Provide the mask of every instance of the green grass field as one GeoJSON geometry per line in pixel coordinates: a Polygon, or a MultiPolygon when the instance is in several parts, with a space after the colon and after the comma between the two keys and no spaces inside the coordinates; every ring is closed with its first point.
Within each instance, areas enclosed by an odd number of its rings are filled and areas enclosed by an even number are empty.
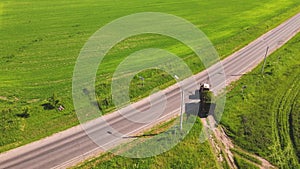
{"type": "MultiPolygon", "coordinates": [[[[1,118],[0,133],[0,152],[31,142],[78,124],[77,118],[73,108],[71,90],[73,69],[80,50],[89,37],[98,29],[111,21],[125,15],[141,12],[163,12],[183,17],[197,26],[211,39],[222,58],[242,47],[273,27],[300,11],[300,3],[292,0],[277,0],[249,1],[245,2],[232,0],[226,1],[226,6],[222,0],[206,1],[160,1],[154,0],[143,2],[135,0],[129,1],[95,1],[91,0],[83,1],[76,0],[72,1],[20,1],[4,1],[0,2],[0,105],[1,118]],[[54,110],[44,110],[41,105],[47,103],[47,99],[53,95],[57,94],[57,99],[67,108],[61,112],[54,110]],[[29,111],[29,117],[24,116],[24,111],[27,107],[29,111]]],[[[102,63],[102,69],[98,71],[97,92],[99,103],[104,112],[109,112],[113,110],[109,88],[112,74],[115,68],[126,56],[135,51],[150,47],[157,47],[171,51],[183,58],[191,68],[194,73],[199,72],[203,68],[200,62],[188,48],[172,39],[156,35],[144,35],[130,38],[116,45],[109,53],[102,63]]],[[[157,78],[166,75],[162,72],[145,71],[141,73],[146,77],[143,89],[138,82],[132,81],[132,88],[138,89],[131,91],[132,100],[136,100],[149,94],[154,87],[163,88],[175,82],[172,78],[157,78]],[[152,79],[160,79],[156,82],[152,79]]]]}
{"type": "Polygon", "coordinates": [[[229,130],[227,132],[237,145],[265,158],[280,168],[300,168],[299,162],[300,158],[299,153],[299,145],[300,131],[299,114],[300,68],[300,51],[299,47],[300,43],[300,33],[295,38],[268,58],[264,75],[260,75],[262,63],[255,70],[245,76],[240,80],[232,85],[232,90],[227,96],[226,106],[221,123],[229,130]],[[242,92],[242,86],[247,86],[243,93],[242,92]]]}

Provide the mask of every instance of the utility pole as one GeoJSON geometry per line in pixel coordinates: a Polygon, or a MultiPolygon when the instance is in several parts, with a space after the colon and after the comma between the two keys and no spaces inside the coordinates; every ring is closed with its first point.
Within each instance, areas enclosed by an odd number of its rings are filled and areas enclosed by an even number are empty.
{"type": "Polygon", "coordinates": [[[144,88],[144,77],[140,76],[138,76],[142,81],[142,85],[144,88]]]}
{"type": "Polygon", "coordinates": [[[184,92],[185,91],[181,90],[181,105],[180,120],[180,131],[182,131],[183,125],[183,113],[184,99],[184,92]]]}
{"type": "MultiPolygon", "coordinates": [[[[183,113],[184,99],[184,92],[182,88],[181,93],[181,100],[180,115],[180,131],[182,131],[183,127],[183,113]]],[[[174,75],[175,79],[178,80],[179,80],[179,77],[176,75],[174,75]]]]}
{"type": "Polygon", "coordinates": [[[269,46],[267,46],[266,53],[265,53],[263,66],[261,72],[262,75],[264,73],[264,69],[266,62],[268,52],[269,48],[269,46]]]}
{"type": "Polygon", "coordinates": [[[244,95],[244,91],[247,87],[245,84],[242,88],[242,95],[243,101],[245,99],[244,95]]]}
{"type": "Polygon", "coordinates": [[[245,84],[242,88],[242,95],[244,95],[244,89],[248,88],[247,87],[245,84]]]}

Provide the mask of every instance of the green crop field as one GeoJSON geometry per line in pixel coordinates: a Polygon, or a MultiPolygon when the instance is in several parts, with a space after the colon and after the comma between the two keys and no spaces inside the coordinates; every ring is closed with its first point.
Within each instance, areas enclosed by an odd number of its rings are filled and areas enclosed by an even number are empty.
{"type": "MultiPolygon", "coordinates": [[[[91,35],[101,27],[113,20],[123,16],[139,12],[162,12],[176,15],[184,18],[193,23],[206,34],[214,44],[217,50],[223,58],[300,11],[300,3],[292,0],[255,0],[246,2],[233,0],[224,1],[218,0],[208,1],[200,0],[181,1],[177,0],[167,1],[150,0],[146,2],[136,0],[128,1],[114,1],[102,0],[101,2],[93,0],[81,1],[77,0],[71,1],[61,1],[55,0],[51,1],[17,0],[1,0],[0,5],[0,109],[1,114],[0,135],[0,152],[17,147],[52,134],[78,124],[72,101],[72,78],[74,65],[82,47],[91,35]],[[42,105],[53,103],[57,100],[66,107],[64,111],[58,111],[42,105]]],[[[194,73],[198,72],[203,69],[201,63],[189,49],[173,39],[156,35],[142,35],[127,39],[114,47],[104,60],[98,73],[96,85],[99,105],[105,113],[111,112],[114,108],[111,102],[110,89],[110,80],[117,65],[132,52],[151,47],[166,49],[180,56],[191,68],[194,73]]],[[[145,85],[141,86],[137,78],[132,82],[131,95],[132,100],[137,100],[151,93],[153,88],[163,88],[175,82],[171,77],[158,70],[148,70],[140,73],[145,77],[145,85]],[[161,76],[168,77],[161,80],[161,76]]]]}
{"type": "Polygon", "coordinates": [[[261,64],[253,71],[242,77],[242,79],[232,85],[232,90],[227,96],[226,108],[222,120],[222,124],[228,129],[227,132],[237,145],[246,149],[267,159],[280,168],[299,168],[300,155],[299,142],[300,134],[299,130],[300,126],[299,102],[300,80],[300,33],[295,38],[268,58],[264,75],[261,75],[261,64]],[[242,93],[242,86],[246,87],[242,93]]]}
{"type": "Polygon", "coordinates": [[[258,169],[260,168],[250,163],[243,159],[238,156],[236,156],[235,155],[234,160],[236,164],[239,169],[258,169]]]}

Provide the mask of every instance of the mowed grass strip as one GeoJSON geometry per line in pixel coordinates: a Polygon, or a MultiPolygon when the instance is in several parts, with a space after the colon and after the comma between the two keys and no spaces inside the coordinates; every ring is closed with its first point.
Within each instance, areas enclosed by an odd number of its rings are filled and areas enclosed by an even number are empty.
{"type": "Polygon", "coordinates": [[[226,107],[221,122],[228,130],[227,132],[238,146],[248,150],[265,158],[280,168],[299,168],[299,140],[300,136],[298,131],[300,126],[299,119],[299,106],[297,106],[299,102],[300,74],[300,51],[299,47],[300,43],[300,34],[299,34],[267,59],[264,75],[261,74],[262,63],[256,69],[244,76],[237,82],[231,86],[232,90],[227,95],[226,107]]]}
{"type": "MultiPolygon", "coordinates": [[[[152,0],[145,2],[136,0],[119,2],[104,0],[100,2],[91,0],[85,1],[36,1],[32,0],[26,1],[5,1],[1,1],[0,52],[0,105],[1,119],[0,152],[31,142],[78,124],[72,101],[72,81],[73,69],[80,50],[89,37],[98,29],[113,20],[123,16],[139,12],[162,12],[172,14],[187,19],[209,36],[222,58],[242,47],[273,27],[300,11],[300,3],[290,0],[236,1],[226,1],[226,6],[222,0],[208,1],[162,1],[152,0]],[[56,110],[46,110],[40,105],[48,103],[47,99],[53,95],[57,94],[57,98],[66,109],[60,112],[56,110]],[[29,116],[17,116],[23,114],[25,109],[29,109],[29,116]]],[[[190,66],[193,73],[203,70],[203,66],[191,50],[176,40],[167,37],[149,34],[130,38],[116,45],[105,58],[100,66],[97,76],[96,90],[99,104],[104,113],[111,112],[114,108],[111,101],[110,83],[112,75],[117,65],[127,56],[133,52],[149,47],[166,49],[178,55],[190,66]]],[[[175,83],[173,78],[161,71],[154,70],[141,72],[141,75],[145,77],[145,85],[141,86],[138,78],[133,79],[131,89],[131,100],[135,101],[151,93],[155,87],[161,89],[175,83]]]]}

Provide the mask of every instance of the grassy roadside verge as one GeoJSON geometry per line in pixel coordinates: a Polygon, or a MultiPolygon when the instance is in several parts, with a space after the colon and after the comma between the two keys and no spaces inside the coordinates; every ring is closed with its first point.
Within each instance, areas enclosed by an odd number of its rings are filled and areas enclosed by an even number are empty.
{"type": "Polygon", "coordinates": [[[139,159],[127,158],[120,156],[116,156],[110,153],[107,153],[98,157],[85,162],[73,168],[80,168],[84,169],[91,168],[108,168],[143,168],[147,169],[164,168],[182,169],[183,168],[204,168],[202,169],[211,168],[219,168],[214,155],[210,146],[208,142],[200,143],[199,138],[202,127],[201,121],[198,119],[192,129],[184,140],[177,145],[169,151],[154,157],[144,158],[139,159]]]}
{"type": "MultiPolygon", "coordinates": [[[[21,2],[17,1],[4,1],[0,34],[2,38],[0,43],[1,47],[0,106],[1,120],[0,152],[31,142],[78,124],[73,108],[71,96],[71,84],[73,67],[81,47],[90,35],[106,23],[116,18],[136,12],[149,11],[156,11],[169,13],[183,17],[192,22],[206,33],[216,46],[219,53],[224,57],[251,41],[267,30],[272,28],[299,11],[299,4],[292,1],[277,1],[258,1],[244,2],[228,1],[227,10],[223,6],[223,1],[207,2],[198,2],[192,1],[186,2],[176,1],[160,3],[152,1],[147,4],[141,4],[140,1],[122,2],[117,5],[112,2],[107,1],[102,4],[86,5],[95,3],[91,1],[85,4],[80,1],[75,1],[71,4],[65,1],[40,2],[36,1],[21,2]],[[66,108],[62,113],[55,110],[44,110],[41,105],[47,103],[47,98],[53,95],[56,92],[60,101],[66,108]],[[30,115],[27,119],[17,115],[22,114],[27,107],[30,115]],[[108,11],[103,13],[98,11],[108,11]]],[[[147,47],[157,47],[169,50],[183,58],[191,68],[194,73],[198,72],[202,69],[200,61],[185,47],[172,39],[155,35],[132,37],[119,44],[112,50],[103,64],[103,69],[99,70],[97,82],[97,94],[99,98],[99,103],[105,113],[109,113],[113,108],[110,97],[110,79],[115,67],[128,54],[147,47]]],[[[164,88],[173,83],[172,79],[162,72],[155,70],[141,73],[145,78],[145,85],[142,89],[138,79],[134,79],[132,88],[140,90],[131,92],[132,100],[137,100],[151,93],[153,88],[164,88]],[[164,75],[168,78],[160,78],[164,75]],[[152,79],[160,79],[155,81],[152,79]]]]}
{"type": "Polygon", "coordinates": [[[232,90],[228,93],[226,107],[222,119],[222,124],[228,129],[227,133],[234,141],[237,145],[267,159],[280,168],[299,168],[299,156],[295,155],[299,153],[299,140],[300,136],[298,130],[300,126],[298,122],[299,116],[294,114],[299,114],[298,98],[300,85],[300,69],[299,71],[300,63],[299,47],[300,43],[300,33],[283,47],[277,51],[268,58],[264,75],[260,75],[261,65],[260,65],[231,86],[232,90]],[[246,89],[242,92],[242,86],[246,86],[246,89]]]}

